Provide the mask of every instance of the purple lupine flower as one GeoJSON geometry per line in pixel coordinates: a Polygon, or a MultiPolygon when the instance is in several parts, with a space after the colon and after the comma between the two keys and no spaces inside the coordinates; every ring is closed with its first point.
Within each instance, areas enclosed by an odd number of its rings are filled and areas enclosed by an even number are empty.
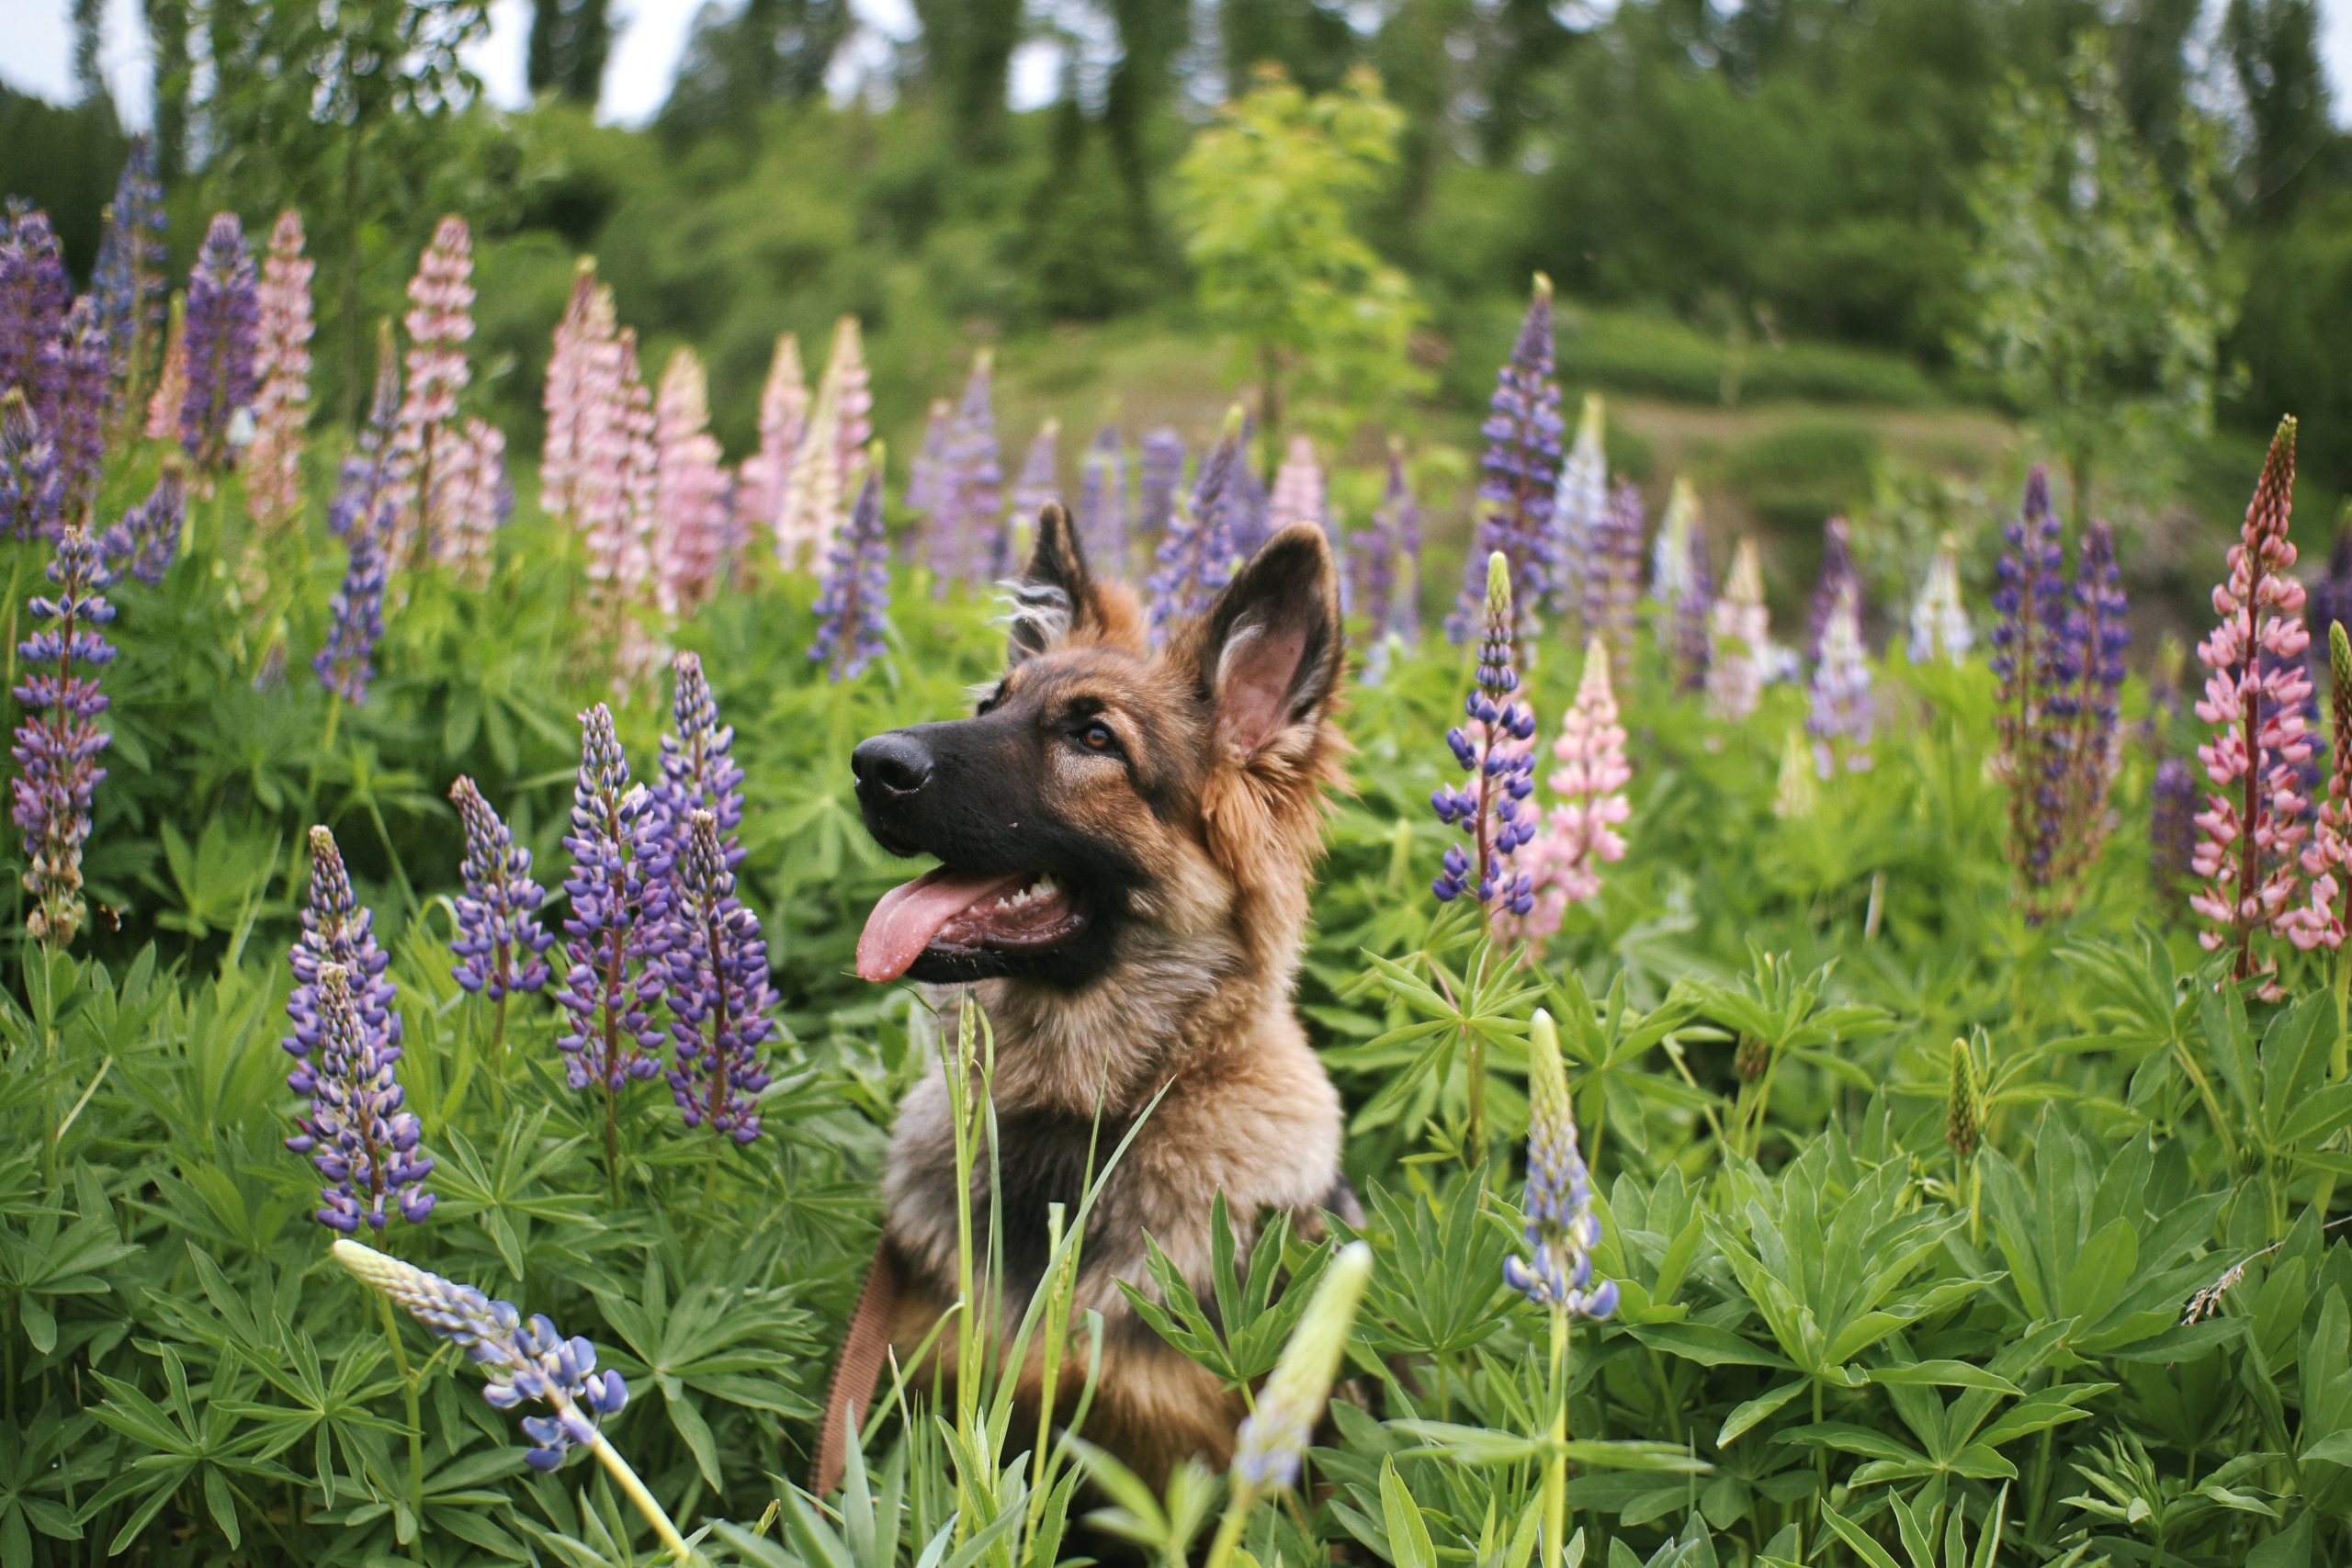
{"type": "Polygon", "coordinates": [[[606,705],[599,703],[581,716],[584,739],[571,814],[572,832],[562,840],[573,858],[572,873],[564,885],[571,907],[564,925],[569,968],[556,998],[571,1016],[571,1029],[557,1041],[567,1060],[567,1081],[575,1090],[594,1084],[613,1095],[628,1080],[650,1078],[658,1067],[650,1055],[663,1038],[649,1010],[661,992],[660,943],[649,919],[649,879],[652,816],[648,791],[631,784],[628,767],[606,705]]]}
{"type": "Polygon", "coordinates": [[[385,974],[389,958],[372,934],[372,913],[358,904],[334,835],[324,825],[311,829],[311,874],[307,908],[288,959],[297,982],[286,1008],[294,1030],[281,1043],[298,1064],[287,1079],[289,1089],[311,1100],[311,1111],[285,1144],[290,1151],[308,1155],[331,1185],[322,1190],[318,1222],[348,1236],[363,1223],[380,1232],[389,1223],[388,1202],[410,1224],[422,1224],[436,1202],[423,1188],[435,1164],[420,1151],[421,1125],[404,1105],[394,1070],[401,1055],[401,1021],[394,1007],[396,989],[385,974]]]}
{"type": "Polygon", "coordinates": [[[728,869],[740,865],[745,853],[732,836],[742,819],[744,771],[730,757],[735,730],[720,723],[718,707],[698,656],[689,650],[673,655],[673,732],[662,736],[661,778],[650,786],[652,821],[650,833],[661,854],[674,855],[683,844],[686,820],[694,810],[711,811],[726,844],[728,869]]]}
{"type": "Polygon", "coordinates": [[[1617,486],[1606,509],[1588,529],[1579,578],[1585,631],[1588,637],[1600,636],[1609,644],[1615,664],[1631,671],[1647,516],[1638,486],[1627,481],[1617,486]]]}
{"type": "Polygon", "coordinates": [[[390,478],[392,458],[390,446],[401,403],[400,364],[388,321],[379,324],[378,369],[368,414],[341,462],[336,493],[330,504],[327,522],[331,533],[339,537],[348,537],[356,523],[374,521],[390,478]]]}
{"type": "Polygon", "coordinates": [[[2037,464],[2029,476],[2019,514],[2004,527],[2005,548],[1996,565],[1994,605],[2000,618],[1993,633],[1989,664],[1998,682],[1999,769],[2008,790],[2009,851],[2029,914],[2038,917],[2063,845],[2064,799],[2059,784],[2067,767],[2059,719],[2073,716],[2072,677],[2078,672],[2066,637],[2074,609],[2064,577],[2059,520],[2050,503],[2045,468],[2037,464]]]}
{"type": "Polygon", "coordinates": [[[1392,442],[1385,493],[1372,515],[1370,527],[1349,534],[1349,558],[1354,612],[1363,618],[1368,647],[1362,677],[1367,685],[1382,684],[1397,646],[1418,643],[1420,634],[1419,594],[1419,509],[1405,473],[1401,444],[1392,442]]]}
{"type": "Polygon", "coordinates": [[[2177,914],[2185,906],[2193,881],[2193,862],[2199,834],[2195,819],[2199,806],[2198,782],[2187,758],[2166,757],[2158,763],[2151,792],[2150,849],[2152,886],[2168,913],[2177,914]]]}
{"type": "Polygon", "coordinates": [[[234,468],[239,453],[232,446],[232,425],[240,411],[249,413],[257,391],[254,367],[259,321],[258,277],[241,225],[233,212],[215,214],[188,281],[186,321],[187,388],[180,409],[178,429],[182,446],[202,470],[216,472],[234,468]]]}
{"type": "Polygon", "coordinates": [[[991,398],[991,354],[984,348],[977,356],[948,434],[941,478],[941,507],[937,524],[956,560],[955,574],[967,582],[992,583],[1009,570],[1010,537],[1003,514],[1001,455],[995,429],[991,398]]]}
{"type": "Polygon", "coordinates": [[[458,933],[450,945],[459,960],[452,974],[462,988],[497,1002],[515,992],[538,992],[550,976],[542,955],[555,939],[540,923],[538,913],[545,892],[531,875],[531,851],[515,845],[510,830],[469,776],[459,776],[449,794],[458,808],[465,833],[465,850],[460,870],[465,887],[454,901],[458,933]]]}
{"type": "Polygon", "coordinates": [[[1533,840],[1540,827],[1540,814],[1526,803],[1533,789],[1534,715],[1530,705],[1512,697],[1519,682],[1512,659],[1517,623],[1512,611],[1512,571],[1504,552],[1490,551],[1476,684],[1464,702],[1471,727],[1450,728],[1445,739],[1462,770],[1476,773],[1476,788],[1441,785],[1431,795],[1431,805],[1444,824],[1462,827],[1472,839],[1475,859],[1457,845],[1448,847],[1433,890],[1441,902],[1450,902],[1467,892],[1500,917],[1528,915],[1534,904],[1532,877],[1515,869],[1516,850],[1533,840]]]}
{"type": "Polygon", "coordinates": [[[949,553],[950,544],[937,522],[944,498],[943,483],[948,432],[953,419],[953,406],[946,399],[934,399],[929,408],[922,442],[910,466],[909,482],[903,496],[904,506],[919,520],[917,528],[910,531],[905,543],[908,559],[913,560],[919,539],[927,547],[927,561],[941,585],[954,573],[955,563],[949,553]]]}
{"type": "Polygon", "coordinates": [[[1550,601],[1555,613],[1565,615],[1581,607],[1585,557],[1591,534],[1600,524],[1610,505],[1610,485],[1604,441],[1605,407],[1600,394],[1587,393],[1584,399],[1577,434],[1560,467],[1550,529],[1555,563],[1550,601]]]}
{"type": "Polygon", "coordinates": [[[1271,496],[1267,486],[1247,457],[1250,424],[1245,415],[1240,451],[1234,465],[1226,494],[1222,532],[1228,558],[1237,568],[1255,555],[1272,536],[1271,496]]]}
{"type": "Polygon", "coordinates": [[[672,871],[667,908],[666,965],[675,1065],[667,1077],[689,1129],[706,1125],[744,1145],[757,1138],[762,1125],[756,1098],[770,1081],[758,1052],[775,1028],[764,1014],[775,999],[768,977],[766,947],[757,917],[735,896],[736,881],[716,815],[704,808],[688,812],[672,871]]]}
{"type": "Polygon", "coordinates": [[[54,443],[62,491],[60,517],[83,522],[96,495],[105,450],[110,386],[107,333],[98,323],[95,301],[86,295],[74,302],[60,335],[42,348],[40,376],[45,398],[36,406],[44,430],[54,443]]]}
{"type": "Polygon", "coordinates": [[[1817,773],[1826,780],[1833,773],[1839,741],[1849,744],[1843,759],[1849,771],[1866,771],[1872,763],[1868,749],[1874,730],[1875,712],[1856,599],[1850,588],[1841,595],[1823,632],[1820,658],[1811,684],[1812,708],[1804,726],[1814,740],[1817,773]]]}
{"type": "Polygon", "coordinates": [[[437,1200],[423,1189],[435,1164],[421,1148],[422,1124],[404,1106],[404,1090],[394,1077],[401,1048],[381,1043],[364,1021],[350,970],[336,963],[320,964],[314,987],[319,1015],[315,1066],[306,1063],[300,1073],[312,1081],[311,1114],[298,1119],[298,1133],[285,1141],[288,1150],[308,1155],[330,1185],[321,1190],[320,1223],[348,1236],[363,1221],[380,1232],[388,1222],[388,1200],[410,1224],[423,1224],[437,1200]]]}
{"type": "Polygon", "coordinates": [[[2342,621],[2352,631],[2352,511],[2347,511],[2342,519],[2325,568],[2306,592],[2310,626],[2316,632],[2312,640],[2311,658],[2315,680],[2325,659],[2321,648],[2327,642],[2326,627],[2342,621]]]}
{"type": "Polygon", "coordinates": [[[1230,491],[1236,471],[1243,466],[1244,415],[1238,407],[1229,410],[1219,441],[1201,461],[1190,501],[1178,500],[1155,554],[1157,568],[1148,580],[1149,628],[1155,644],[1164,640],[1173,625],[1204,614],[1217,592],[1230,581],[1236,563],[1231,545],[1232,512],[1230,491]]]}
{"type": "Polygon", "coordinates": [[[1852,558],[1849,525],[1843,516],[1829,518],[1824,525],[1822,563],[1810,604],[1804,653],[1807,660],[1818,661],[1823,636],[1842,595],[1850,589],[1859,613],[1864,602],[1862,581],[1852,558]]]}
{"type": "Polygon", "coordinates": [[[1011,514],[1016,522],[1032,524],[1046,505],[1063,502],[1058,481],[1058,420],[1049,418],[1044,422],[1026,453],[1011,497],[1011,514]]]}
{"type": "Polygon", "coordinates": [[[1487,555],[1500,550],[1510,566],[1523,635],[1533,635],[1535,611],[1544,594],[1553,590],[1558,565],[1551,527],[1563,428],[1554,369],[1552,286],[1546,276],[1537,273],[1532,298],[1510,356],[1501,367],[1482,433],[1487,439],[1477,498],[1484,503],[1457,606],[1445,623],[1448,638],[1457,644],[1466,641],[1480,624],[1487,555]]]}
{"type": "Polygon", "coordinates": [[[1677,660],[1682,673],[1680,690],[1694,694],[1704,692],[1712,657],[1712,617],[1715,594],[1712,566],[1704,527],[1696,517],[1695,507],[1688,539],[1688,557],[1681,589],[1673,604],[1677,660]]]}
{"type": "Polygon", "coordinates": [[[534,1445],[524,1456],[530,1466],[544,1472],[560,1467],[571,1447],[601,1442],[598,1422],[624,1409],[629,1392],[617,1371],[597,1372],[595,1348],[582,1337],[564,1338],[548,1317],[537,1314],[525,1323],[515,1306],[353,1242],[338,1241],[332,1249],[337,1260],[363,1282],[380,1292],[438,1336],[454,1343],[486,1374],[485,1400],[503,1412],[526,1402],[544,1402],[555,1411],[552,1416],[523,1418],[522,1430],[534,1445]]]}
{"type": "Polygon", "coordinates": [[[1163,427],[1148,432],[1141,437],[1136,534],[1147,541],[1156,540],[1172,523],[1189,452],[1182,437],[1173,428],[1163,427]]]}
{"type": "Polygon", "coordinates": [[[0,394],[0,536],[19,540],[52,536],[63,513],[63,486],[54,444],[48,439],[24,389],[12,386],[0,394]]]}
{"type": "Polygon", "coordinates": [[[854,678],[888,652],[886,611],[889,601],[888,553],[880,491],[880,449],[877,446],[853,512],[850,525],[837,533],[829,549],[822,591],[812,609],[820,621],[817,638],[808,650],[809,659],[825,666],[831,681],[854,678]]]}
{"type": "Polygon", "coordinates": [[[152,367],[164,319],[165,213],[151,137],[134,136],[113,199],[105,211],[102,239],[92,278],[100,324],[107,335],[111,402],[131,408],[142,379],[152,367]]]}
{"type": "Polygon", "coordinates": [[[174,559],[185,522],[187,492],[186,468],[175,457],[167,457],[147,499],[126,512],[121,521],[106,531],[101,543],[109,569],[130,576],[152,586],[160,584],[174,559]]]}
{"type": "Polygon", "coordinates": [[[72,294],[56,233],[46,214],[11,197],[0,224],[0,390],[20,388],[37,412],[48,401],[41,381],[41,355],[62,333],[72,294]]]}
{"type": "Polygon", "coordinates": [[[379,500],[374,522],[355,526],[345,537],[350,555],[344,581],[330,601],[330,636],[312,660],[313,669],[330,691],[356,706],[365,704],[373,676],[372,655],[384,629],[382,614],[387,579],[386,543],[393,525],[392,504],[388,497],[379,500]]]}
{"type": "MultiPolygon", "coordinates": [[[[2121,583],[2112,531],[2107,521],[2094,519],[2086,528],[2080,549],[2067,633],[2079,675],[2079,694],[2074,705],[2077,725],[2071,751],[2066,842],[2076,865],[2093,857],[2105,833],[2106,799],[2120,758],[2120,696],[2126,672],[2124,653],[2129,645],[2128,604],[2121,583]]],[[[2315,699],[2309,717],[2316,728],[2315,699]]]]}
{"type": "Polygon", "coordinates": [[[1126,502],[1126,463],[1120,434],[1115,425],[1105,423],[1084,456],[1077,520],[1082,547],[1092,570],[1123,577],[1126,574],[1130,552],[1126,502]]]}
{"type": "Polygon", "coordinates": [[[94,761],[111,738],[95,723],[109,704],[94,673],[77,673],[76,664],[101,670],[116,654],[100,629],[115,615],[102,591],[112,581],[96,544],[79,527],[67,527],[46,570],[55,596],[35,595],[28,601],[31,618],[47,624],[17,645],[26,673],[11,694],[25,711],[10,751],[21,773],[12,783],[15,823],[23,832],[29,866],[21,880],[36,902],[27,922],[30,934],[50,947],[62,947],[74,941],[85,914],[81,862],[95,787],[107,774],[94,761]]]}
{"type": "Polygon", "coordinates": [[[1530,1051],[1530,1114],[1524,1203],[1529,1259],[1510,1256],[1504,1262],[1504,1281],[1536,1304],[1598,1320],[1610,1316],[1617,1305],[1620,1291],[1612,1280],[1593,1285],[1591,1252],[1601,1237],[1589,1172],[1580,1154],[1572,1102],[1551,1019],[1539,1012],[1530,1051]]]}

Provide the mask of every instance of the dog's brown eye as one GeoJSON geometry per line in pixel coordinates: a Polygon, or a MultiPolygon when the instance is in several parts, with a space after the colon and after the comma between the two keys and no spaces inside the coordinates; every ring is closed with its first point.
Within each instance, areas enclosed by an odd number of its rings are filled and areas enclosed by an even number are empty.
{"type": "Polygon", "coordinates": [[[1089,750],[1099,752],[1108,752],[1117,750],[1116,737],[1108,726],[1098,719],[1090,723],[1080,734],[1080,740],[1089,750]]]}

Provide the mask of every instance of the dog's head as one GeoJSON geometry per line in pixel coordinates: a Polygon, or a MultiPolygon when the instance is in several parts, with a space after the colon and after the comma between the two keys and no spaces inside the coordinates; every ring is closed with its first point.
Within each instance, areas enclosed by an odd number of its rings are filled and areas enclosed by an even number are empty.
{"type": "Polygon", "coordinates": [[[897,729],[865,740],[852,759],[866,828],[892,853],[936,855],[942,867],[884,896],[859,942],[858,972],[868,980],[966,981],[1003,976],[1080,987],[1115,963],[1123,931],[1146,924],[1205,937],[1219,924],[1245,943],[1294,936],[1305,914],[1305,871],[1319,841],[1321,793],[1335,775],[1340,742],[1328,719],[1342,661],[1336,569],[1323,531],[1309,524],[1285,528],[1244,566],[1210,609],[1151,654],[1132,591],[1091,577],[1066,513],[1051,505],[1040,515],[1034,558],[1014,588],[1007,670],[969,718],[897,729]]]}

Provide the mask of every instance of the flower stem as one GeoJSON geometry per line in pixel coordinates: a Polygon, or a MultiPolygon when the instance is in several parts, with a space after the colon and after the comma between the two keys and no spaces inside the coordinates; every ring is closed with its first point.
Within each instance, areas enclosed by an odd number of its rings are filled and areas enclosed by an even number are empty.
{"type": "Polygon", "coordinates": [[[591,1438],[590,1448],[613,1482],[635,1505],[680,1564],[693,1564],[701,1561],[678,1532],[674,1524],[635,1472],[600,1431],[591,1438]]]}
{"type": "Polygon", "coordinates": [[[412,1556],[421,1564],[426,1560],[422,1543],[423,1458],[419,1383],[410,1366],[390,1296],[370,1290],[379,1303],[403,1395],[409,1447],[408,1505],[417,1533],[412,1541],[412,1556]]]}
{"type": "Polygon", "coordinates": [[[1256,1500],[1254,1489],[1238,1479],[1213,1542],[1204,1568],[1228,1568],[1250,1512],[1256,1500]]]}
{"type": "MultiPolygon", "coordinates": [[[[1565,1454],[1554,1454],[1546,1460],[1543,1482],[1544,1544],[1543,1568],[1555,1568],[1564,1559],[1567,1512],[1565,1494],[1566,1461],[1565,1454]]],[[[1568,1393],[1566,1375],[1571,1329],[1569,1316],[1564,1306],[1555,1303],[1551,1308],[1550,1375],[1553,1390],[1553,1407],[1548,1435],[1555,1443],[1566,1442],[1568,1393]]]]}

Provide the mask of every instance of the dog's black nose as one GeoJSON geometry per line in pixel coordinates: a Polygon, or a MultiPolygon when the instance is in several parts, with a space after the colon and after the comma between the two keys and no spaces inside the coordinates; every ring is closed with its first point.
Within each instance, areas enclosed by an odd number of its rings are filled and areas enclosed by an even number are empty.
{"type": "Polygon", "coordinates": [[[929,749],[921,741],[900,730],[872,737],[860,744],[853,752],[852,768],[861,791],[870,787],[885,796],[904,796],[917,793],[930,781],[934,764],[929,749]]]}

